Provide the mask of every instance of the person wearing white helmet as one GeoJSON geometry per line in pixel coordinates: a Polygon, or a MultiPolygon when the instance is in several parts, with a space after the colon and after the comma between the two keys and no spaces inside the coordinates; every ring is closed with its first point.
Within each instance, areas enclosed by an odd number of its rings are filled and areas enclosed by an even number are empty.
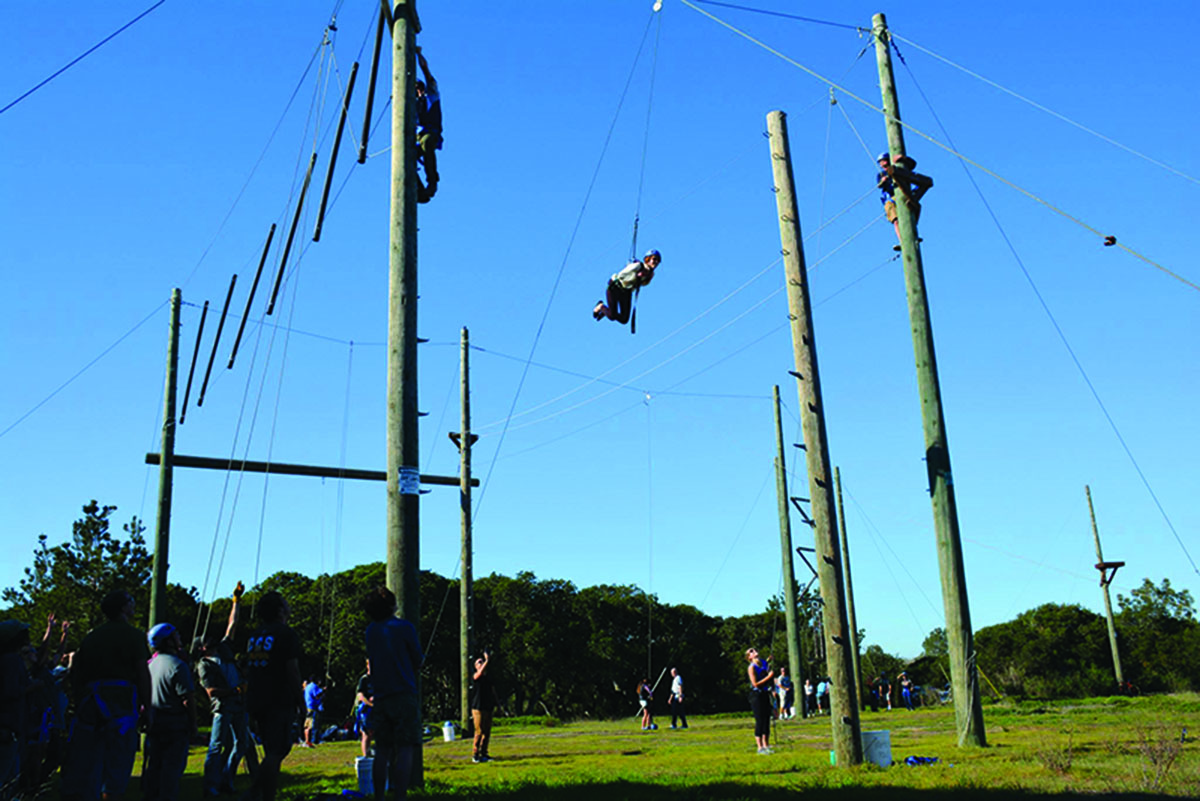
{"type": "MultiPolygon", "coordinates": [[[[889,153],[885,151],[876,156],[880,170],[876,176],[876,182],[881,191],[881,200],[887,218],[893,225],[899,243],[900,239],[899,226],[895,200],[895,190],[897,185],[902,186],[902,195],[914,216],[914,223],[918,220],[921,212],[920,200],[933,184],[933,180],[928,176],[914,172],[916,161],[906,156],[897,159],[894,165],[889,153]]],[[[898,243],[894,248],[898,252],[901,248],[898,243]]]]}
{"type": "Polygon", "coordinates": [[[149,665],[151,681],[151,705],[154,710],[153,722],[147,733],[145,762],[142,780],[142,794],[145,801],[174,801],[178,798],[180,781],[186,768],[189,742],[196,729],[194,705],[192,699],[194,688],[190,666],[179,656],[183,650],[180,634],[171,623],[159,623],[149,630],[147,640],[154,653],[149,665]]]}
{"type": "Polygon", "coordinates": [[[599,301],[594,308],[593,316],[596,321],[606,318],[622,324],[629,322],[633,306],[633,295],[652,281],[657,267],[661,262],[662,258],[659,250],[651,249],[640,260],[633,260],[620,271],[612,275],[606,288],[606,300],[599,301]]]}

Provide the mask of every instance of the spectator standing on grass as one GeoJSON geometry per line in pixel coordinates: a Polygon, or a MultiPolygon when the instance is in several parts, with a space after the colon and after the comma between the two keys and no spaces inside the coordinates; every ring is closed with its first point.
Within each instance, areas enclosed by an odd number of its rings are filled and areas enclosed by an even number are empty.
{"type": "Polygon", "coordinates": [[[651,707],[652,693],[648,678],[644,678],[639,684],[637,690],[637,694],[641,711],[642,731],[657,729],[653,721],[653,715],[651,707]]]}
{"type": "Polygon", "coordinates": [[[495,693],[492,676],[489,671],[491,654],[484,650],[482,657],[474,660],[473,686],[470,702],[474,729],[473,750],[473,763],[483,763],[490,761],[488,750],[492,726],[495,701],[495,693]]]}
{"type": "Polygon", "coordinates": [[[363,607],[371,621],[365,631],[367,656],[370,661],[375,694],[373,712],[377,748],[373,768],[373,783],[376,801],[383,801],[388,784],[398,798],[406,797],[411,774],[413,751],[421,742],[421,719],[420,702],[417,690],[417,672],[424,661],[415,626],[411,622],[395,617],[397,599],[391,591],[381,586],[367,594],[363,602],[363,607]]]}
{"type": "Polygon", "coordinates": [[[304,747],[313,748],[320,740],[321,729],[320,728],[323,709],[323,699],[324,691],[316,677],[312,675],[304,686],[304,695],[307,714],[306,715],[304,733],[304,747]]]}
{"type": "Polygon", "coordinates": [[[293,725],[305,704],[299,664],[302,649],[299,636],[286,624],[291,613],[287,602],[279,592],[271,590],[258,599],[256,610],[261,627],[250,633],[247,643],[247,709],[255,724],[255,729],[265,752],[251,788],[241,797],[247,801],[274,801],[281,764],[290,752],[294,741],[293,725]]]}
{"type": "Polygon", "coordinates": [[[374,700],[374,688],[371,676],[371,666],[369,658],[365,663],[366,671],[360,678],[356,686],[355,727],[360,734],[361,754],[364,758],[369,756],[370,742],[374,732],[372,717],[372,711],[374,700]]]}
{"type": "Polygon", "coordinates": [[[815,714],[815,691],[810,678],[806,678],[804,684],[804,700],[803,713],[804,717],[809,717],[815,714]]]}
{"type": "Polygon", "coordinates": [[[146,737],[146,751],[142,779],[142,794],[144,801],[176,801],[179,795],[180,781],[186,768],[189,742],[196,729],[195,710],[192,699],[194,688],[190,666],[180,657],[184,647],[177,629],[171,623],[159,623],[148,633],[148,642],[154,653],[149,665],[151,688],[150,701],[154,711],[154,718],[146,737]]]}
{"type": "Polygon", "coordinates": [[[827,714],[832,714],[830,699],[833,687],[831,677],[826,676],[823,682],[823,688],[820,701],[823,708],[827,714]]]}
{"type": "Polygon", "coordinates": [[[786,667],[781,667],[776,683],[779,699],[779,715],[781,719],[788,719],[794,717],[794,689],[793,684],[786,667]]]}
{"type": "Polygon", "coordinates": [[[898,677],[899,684],[901,689],[902,699],[908,711],[914,711],[912,696],[913,684],[907,675],[907,673],[902,671],[898,677]]]}
{"type": "Polygon", "coordinates": [[[676,723],[677,717],[680,724],[679,728],[686,729],[688,728],[684,704],[684,698],[683,679],[676,668],[671,668],[672,677],[671,692],[669,703],[671,711],[671,729],[677,729],[676,723]]]}
{"type": "Polygon", "coordinates": [[[200,685],[210,702],[212,717],[210,737],[203,770],[203,792],[206,797],[233,792],[233,782],[239,762],[245,757],[251,777],[257,773],[257,754],[250,736],[242,678],[235,661],[233,645],[240,616],[240,600],[245,588],[239,581],[233,592],[231,610],[223,638],[213,633],[199,640],[197,670],[200,685]]]}
{"type": "Polygon", "coordinates": [[[769,746],[769,740],[772,710],[771,699],[775,674],[769,665],[769,661],[761,657],[753,647],[747,650],[745,655],[748,663],[747,674],[751,684],[749,698],[755,722],[755,738],[758,755],[765,755],[773,753],[769,746]]]}
{"type": "Polygon", "coordinates": [[[823,701],[826,695],[826,683],[824,679],[821,679],[817,684],[815,693],[816,713],[818,715],[822,714],[824,710],[823,701]]]}
{"type": "Polygon", "coordinates": [[[152,728],[154,715],[150,702],[149,652],[145,633],[131,625],[136,608],[134,598],[125,590],[113,590],[101,601],[101,610],[108,620],[87,634],[74,654],[70,671],[75,698],[75,719],[71,726],[67,765],[63,775],[61,797],[64,801],[99,801],[103,792],[105,801],[120,801],[128,787],[138,743],[137,723],[140,717],[147,728],[152,728]]]}

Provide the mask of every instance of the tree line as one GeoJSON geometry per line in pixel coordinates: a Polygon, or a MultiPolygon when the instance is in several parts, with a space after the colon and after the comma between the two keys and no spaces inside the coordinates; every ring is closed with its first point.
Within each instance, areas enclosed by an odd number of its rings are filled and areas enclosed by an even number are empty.
{"type": "MultiPolygon", "coordinates": [[[[474,650],[492,652],[503,714],[551,716],[562,719],[632,717],[638,710],[635,693],[639,680],[646,677],[664,699],[669,689],[669,669],[676,666],[685,677],[689,713],[702,714],[746,709],[744,650],[751,645],[785,663],[787,652],[783,600],[771,597],[762,612],[734,617],[711,616],[689,605],[666,604],[634,585],[602,585],[578,588],[571,582],[522,572],[513,577],[491,574],[474,581],[474,650]]],[[[49,613],[71,621],[74,642],[100,621],[99,600],[114,586],[131,590],[140,610],[148,611],[151,558],[137,517],[122,526],[123,536],[112,530],[114,507],[90,502],[73,526],[71,540],[54,546],[41,534],[20,585],[0,592],[0,618],[23,619],[37,630],[49,613]]],[[[1115,685],[1104,618],[1077,605],[1047,604],[975,633],[978,663],[989,691],[1007,696],[1042,698],[1112,695],[1115,685]]],[[[276,572],[245,594],[248,608],[263,591],[280,590],[291,606],[291,621],[305,647],[301,672],[327,681],[328,712],[349,714],[355,684],[365,666],[363,594],[386,581],[383,562],[312,578],[295,572],[276,572]]],[[[1146,580],[1128,596],[1118,595],[1117,627],[1125,677],[1144,692],[1200,690],[1200,627],[1190,592],[1146,580]]],[[[457,719],[459,702],[459,582],[422,570],[420,637],[427,656],[421,675],[425,719],[457,719]]],[[[870,644],[862,652],[863,683],[904,670],[919,684],[940,686],[948,681],[944,630],[926,637],[921,657],[908,661],[870,644]]],[[[167,619],[187,635],[206,628],[223,629],[231,606],[228,598],[201,605],[196,590],[172,584],[167,589],[167,619]]],[[[817,602],[810,595],[797,600],[804,677],[825,676],[817,602]]]]}

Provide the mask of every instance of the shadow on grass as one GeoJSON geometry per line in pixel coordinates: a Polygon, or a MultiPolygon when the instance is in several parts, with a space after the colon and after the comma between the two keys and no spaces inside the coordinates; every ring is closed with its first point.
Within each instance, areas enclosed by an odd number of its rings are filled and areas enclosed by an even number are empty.
{"type": "MultiPolygon", "coordinates": [[[[689,787],[669,787],[661,784],[616,781],[581,785],[557,786],[528,785],[515,788],[465,788],[431,783],[423,794],[414,792],[408,797],[447,796],[463,799],[482,799],[522,801],[677,801],[795,801],[798,797],[808,801],[850,801],[855,798],[873,801],[947,801],[963,799],[978,801],[1027,801],[1040,798],[1050,799],[1095,798],[1096,792],[1078,793],[1064,792],[1042,793],[1013,790],[991,790],[979,788],[918,789],[893,787],[793,788],[748,786],[741,782],[713,783],[689,787]]],[[[1105,793],[1102,798],[1124,801],[1162,797],[1143,793],[1105,793]]]]}

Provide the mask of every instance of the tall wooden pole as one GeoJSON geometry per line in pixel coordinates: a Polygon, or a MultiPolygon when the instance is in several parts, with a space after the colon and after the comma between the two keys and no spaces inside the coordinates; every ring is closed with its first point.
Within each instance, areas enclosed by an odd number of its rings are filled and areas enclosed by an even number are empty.
{"type": "Polygon", "coordinates": [[[460,499],[462,576],[460,584],[460,643],[462,674],[461,679],[461,724],[465,732],[468,728],[471,720],[469,697],[470,682],[473,674],[472,655],[472,640],[474,619],[473,608],[473,560],[472,525],[471,456],[472,438],[470,426],[469,333],[467,328],[463,326],[461,334],[461,382],[460,397],[461,413],[460,436],[460,499]]]}
{"type": "MultiPolygon", "coordinates": [[[[925,458],[932,502],[951,667],[951,678],[956,714],[958,746],[986,746],[986,741],[962,553],[946,429],[940,393],[932,329],[915,216],[907,201],[908,186],[897,180],[895,194],[926,448],[925,458]]],[[[891,161],[895,165],[906,153],[889,49],[890,37],[883,13],[873,16],[873,28],[891,161]]]]}
{"type": "Polygon", "coordinates": [[[166,590],[169,561],[169,539],[173,482],[173,462],[176,425],[176,405],[181,296],[181,289],[174,288],[171,295],[168,349],[164,395],[164,404],[161,439],[159,488],[151,589],[149,626],[153,626],[166,619],[166,590]]]}
{"type": "MultiPolygon", "coordinates": [[[[1105,572],[1101,571],[1102,578],[1101,582],[1111,650],[1116,681],[1119,689],[1124,688],[1124,682],[1114,618],[1112,608],[1108,581],[1104,580],[1105,572]]],[[[1098,563],[1104,563],[1100,539],[1089,485],[1085,485],[1085,489],[1098,563]]]]}
{"type": "MultiPolygon", "coordinates": [[[[412,0],[402,1],[393,5],[392,49],[393,61],[392,84],[393,109],[391,147],[391,173],[387,411],[387,583],[398,599],[398,615],[420,628],[419,559],[419,475],[417,365],[417,225],[415,132],[416,128],[415,87],[415,19],[412,0]]],[[[420,746],[415,747],[411,787],[423,787],[423,763],[420,746]]]]}
{"type": "Polygon", "coordinates": [[[792,171],[785,113],[773,110],[767,116],[769,140],[781,235],[801,420],[803,429],[820,586],[823,602],[823,623],[827,667],[834,686],[831,696],[831,721],[838,766],[859,765],[863,759],[857,694],[851,668],[850,641],[843,587],[841,556],[835,532],[836,518],[833,501],[832,480],[803,247],[792,171]]]}
{"type": "Polygon", "coordinates": [[[841,551],[844,569],[845,589],[851,645],[852,666],[859,700],[860,709],[865,709],[866,701],[863,685],[860,661],[860,649],[853,588],[851,565],[840,475],[840,468],[835,467],[834,471],[841,551]]]}
{"type": "Polygon", "coordinates": [[[779,388],[776,384],[773,388],[773,401],[776,438],[776,455],[775,459],[776,481],[780,527],[785,613],[787,631],[788,665],[796,691],[803,697],[804,672],[802,663],[797,618],[797,594],[794,568],[788,491],[779,388]]]}

